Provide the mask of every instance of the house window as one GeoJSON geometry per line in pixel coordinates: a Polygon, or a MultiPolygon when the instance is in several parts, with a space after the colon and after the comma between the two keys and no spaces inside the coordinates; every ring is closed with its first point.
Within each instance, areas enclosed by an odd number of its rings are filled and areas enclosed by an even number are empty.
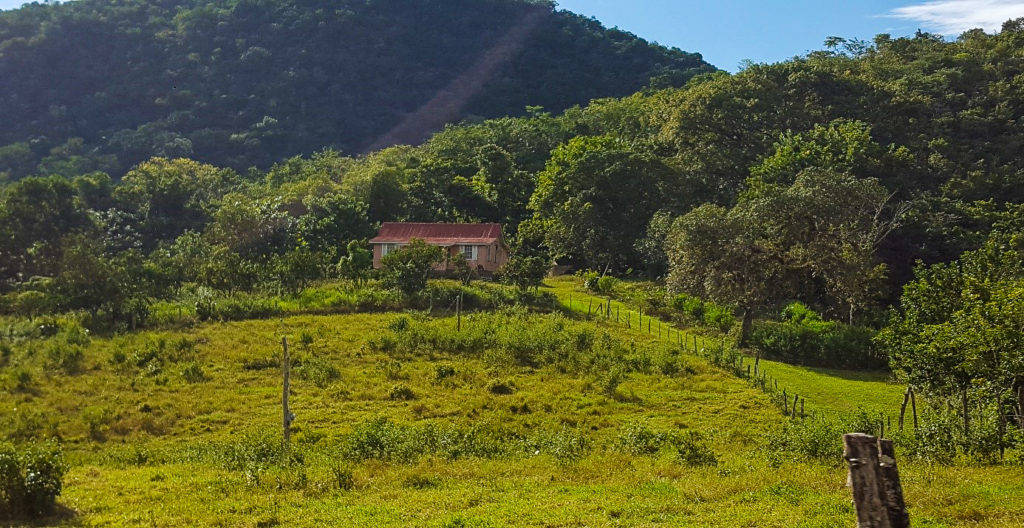
{"type": "Polygon", "coordinates": [[[471,245],[463,245],[460,247],[460,251],[468,261],[476,261],[478,257],[478,247],[471,245]]]}
{"type": "Polygon", "coordinates": [[[396,243],[388,243],[382,244],[382,248],[381,255],[382,257],[387,255],[398,250],[401,246],[396,243]]]}

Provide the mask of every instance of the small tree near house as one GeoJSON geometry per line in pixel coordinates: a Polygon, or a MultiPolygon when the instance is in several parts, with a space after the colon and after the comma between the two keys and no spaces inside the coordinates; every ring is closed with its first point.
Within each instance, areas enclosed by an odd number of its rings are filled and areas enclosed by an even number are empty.
{"type": "Polygon", "coordinates": [[[431,272],[436,265],[444,261],[444,252],[442,248],[429,245],[419,239],[412,239],[408,245],[383,257],[381,261],[380,278],[386,287],[397,289],[407,296],[424,290],[431,272]]]}

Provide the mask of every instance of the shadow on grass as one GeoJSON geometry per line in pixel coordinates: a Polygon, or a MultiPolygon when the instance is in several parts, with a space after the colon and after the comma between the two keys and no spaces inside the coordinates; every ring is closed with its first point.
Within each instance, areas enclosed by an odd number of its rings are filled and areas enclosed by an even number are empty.
{"type": "Polygon", "coordinates": [[[61,504],[57,504],[54,513],[45,517],[32,519],[20,518],[8,518],[0,517],[0,528],[31,527],[77,527],[84,526],[76,511],[61,504]]]}

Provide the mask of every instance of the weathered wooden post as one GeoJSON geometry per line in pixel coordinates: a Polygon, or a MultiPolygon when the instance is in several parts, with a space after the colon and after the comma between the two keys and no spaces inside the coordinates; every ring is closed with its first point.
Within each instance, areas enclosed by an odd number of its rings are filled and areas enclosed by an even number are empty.
{"type": "Polygon", "coordinates": [[[893,441],[888,439],[878,439],[879,459],[879,472],[883,486],[883,494],[882,501],[887,511],[890,524],[893,528],[910,528],[910,519],[905,505],[903,493],[895,457],[895,453],[893,441]]]}
{"type": "Polygon", "coordinates": [[[915,392],[911,387],[910,393],[912,413],[915,431],[918,427],[918,416],[916,410],[916,397],[915,392]]]}
{"type": "Polygon", "coordinates": [[[898,420],[898,426],[900,431],[902,431],[904,427],[904,419],[906,410],[909,403],[911,390],[909,384],[905,392],[903,400],[901,404],[899,417],[898,420]]]}
{"type": "Polygon", "coordinates": [[[462,300],[462,293],[461,290],[457,300],[456,306],[457,316],[457,331],[461,332],[461,322],[462,300]]]}
{"type": "Polygon", "coordinates": [[[850,471],[848,483],[852,488],[859,528],[910,528],[910,523],[904,500],[892,441],[863,434],[857,433],[844,435],[844,457],[848,462],[850,471]]]}
{"type": "Polygon", "coordinates": [[[788,397],[785,389],[783,389],[782,399],[784,406],[784,416],[789,416],[788,397]]]}
{"type": "Polygon", "coordinates": [[[849,467],[849,484],[852,488],[854,503],[857,515],[858,528],[893,528],[889,520],[888,512],[883,505],[882,498],[883,487],[879,482],[879,462],[877,442],[875,437],[859,433],[843,435],[844,457],[849,467]]]}
{"type": "Polygon", "coordinates": [[[287,340],[286,336],[282,337],[283,357],[282,363],[283,385],[282,401],[283,411],[283,438],[285,450],[290,446],[290,427],[294,417],[289,408],[290,378],[290,360],[287,340]]]}
{"type": "Polygon", "coordinates": [[[792,408],[792,417],[795,418],[797,417],[797,404],[799,400],[799,396],[795,394],[794,397],[792,408]]]}

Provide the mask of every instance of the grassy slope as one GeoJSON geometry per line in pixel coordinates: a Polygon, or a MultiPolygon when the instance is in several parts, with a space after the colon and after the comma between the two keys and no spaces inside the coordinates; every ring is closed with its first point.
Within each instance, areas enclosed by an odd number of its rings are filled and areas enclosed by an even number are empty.
{"type": "MultiPolygon", "coordinates": [[[[895,419],[902,401],[904,387],[891,381],[889,374],[884,372],[852,371],[794,366],[779,362],[761,360],[761,369],[792,394],[797,394],[807,399],[810,407],[828,413],[845,413],[863,409],[874,414],[882,413],[895,419]]],[[[556,295],[565,307],[569,307],[570,296],[574,311],[584,314],[594,306],[607,300],[583,291],[578,279],[566,276],[546,280],[546,289],[556,295]]],[[[706,337],[703,331],[682,329],[682,333],[690,343],[695,335],[698,340],[698,346],[715,346],[716,338],[706,337]]],[[[626,313],[630,313],[635,326],[638,317],[636,309],[618,301],[612,301],[612,313],[618,310],[621,324],[626,313]]],[[[663,339],[669,339],[667,330],[662,330],[663,339]]],[[[658,323],[656,319],[653,328],[656,335],[658,323]]],[[[674,330],[672,339],[676,339],[674,330]]]]}
{"type": "MultiPolygon", "coordinates": [[[[60,417],[59,429],[74,462],[61,503],[78,513],[63,522],[88,526],[320,526],[325,524],[379,526],[851,526],[854,522],[841,466],[792,461],[770,468],[758,450],[768,432],[784,420],[762,393],[696,359],[687,360],[695,372],[674,377],[635,375],[620,386],[617,398],[608,397],[589,387],[589,380],[544,369],[495,369],[477,359],[439,356],[402,357],[404,380],[388,380],[376,364],[385,358],[363,345],[394,316],[384,315],[299,316],[276,320],[204,325],[193,330],[94,340],[86,352],[86,372],[72,376],[37,373],[32,394],[0,392],[0,411],[38,409],[60,417]],[[366,462],[354,466],[356,488],[342,492],[330,486],[329,460],[307,460],[308,485],[279,488],[270,476],[256,486],[241,473],[198,462],[127,464],[124,454],[137,448],[175,450],[191,443],[233,439],[248,431],[272,431],[279,427],[279,373],[275,370],[243,370],[242,362],[273,355],[282,332],[296,337],[304,331],[315,338],[310,348],[294,347],[296,358],[317,354],[341,369],[341,380],[321,390],[297,377],[292,401],[298,420],[297,442],[323,434],[325,445],[363,419],[383,415],[400,422],[427,420],[469,424],[489,421],[525,431],[570,425],[590,434],[598,448],[581,462],[565,466],[546,456],[491,460],[467,459],[453,462],[429,457],[409,465],[366,462]],[[644,418],[660,429],[693,429],[706,433],[721,461],[717,468],[685,468],[667,456],[630,456],[607,449],[623,424],[644,418]],[[183,381],[178,363],[167,367],[155,377],[111,365],[114,350],[133,351],[155,338],[199,340],[192,359],[202,366],[208,380],[192,384],[183,381]],[[111,412],[104,442],[89,441],[82,410],[100,407],[111,412]],[[392,402],[387,395],[395,382],[409,385],[419,398],[411,402],[392,402]],[[440,363],[454,365],[458,373],[452,383],[434,383],[434,367],[440,363]],[[510,380],[517,391],[505,397],[486,390],[492,379],[510,380]],[[525,414],[511,410],[526,403],[533,412],[525,414]]],[[[1019,526],[1024,520],[1024,484],[1015,468],[934,468],[906,463],[903,470],[908,499],[919,526],[1019,526]]],[[[612,326],[619,335],[640,340],[646,335],[612,326]]]]}

